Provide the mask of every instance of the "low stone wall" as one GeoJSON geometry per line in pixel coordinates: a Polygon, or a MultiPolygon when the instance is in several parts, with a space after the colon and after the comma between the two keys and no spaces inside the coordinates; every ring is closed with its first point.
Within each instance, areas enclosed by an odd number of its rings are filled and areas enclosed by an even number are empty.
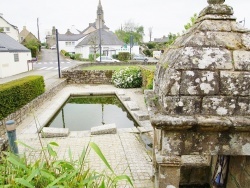
{"type": "Polygon", "coordinates": [[[32,110],[40,106],[43,102],[48,100],[52,98],[57,92],[67,85],[67,83],[65,79],[64,79],[62,80],[61,80],[54,85],[54,87],[49,88],[46,92],[39,96],[35,99],[30,102],[17,111],[11,114],[1,121],[0,122],[0,152],[3,148],[4,149],[6,142],[6,135],[5,122],[9,120],[13,120],[15,121],[17,126],[25,119],[28,114],[32,112],[32,110]]]}
{"type": "Polygon", "coordinates": [[[127,63],[122,62],[118,63],[86,63],[73,67],[73,68],[62,71],[62,77],[67,79],[67,82],[70,84],[110,84],[112,83],[111,80],[113,72],[114,71],[108,70],[82,70],[86,67],[97,66],[109,66],[113,65],[117,66],[121,66],[142,65],[154,65],[158,62],[146,62],[148,63],[140,62],[133,62],[127,63]]]}

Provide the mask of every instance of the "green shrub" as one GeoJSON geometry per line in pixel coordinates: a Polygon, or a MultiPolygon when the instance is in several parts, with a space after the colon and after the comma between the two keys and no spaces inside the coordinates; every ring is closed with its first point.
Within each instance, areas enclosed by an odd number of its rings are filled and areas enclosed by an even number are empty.
{"type": "Polygon", "coordinates": [[[60,51],[63,56],[65,56],[65,53],[68,53],[64,50],[62,50],[60,51]]]}
{"type": "Polygon", "coordinates": [[[74,59],[73,60],[75,59],[75,54],[70,54],[70,59],[74,59]]]}
{"type": "MultiPolygon", "coordinates": [[[[97,60],[95,59],[94,58],[94,54],[89,54],[89,61],[94,62],[97,60]]],[[[97,58],[100,56],[97,52],[96,57],[97,58]]]]}
{"type": "Polygon", "coordinates": [[[64,56],[65,55],[66,56],[70,56],[70,53],[69,52],[65,52],[64,56]]]}
{"type": "Polygon", "coordinates": [[[141,67],[142,79],[142,87],[145,89],[153,89],[154,72],[153,70],[150,70],[143,67],[141,67]]]}
{"type": "Polygon", "coordinates": [[[75,58],[76,60],[80,60],[81,61],[82,60],[81,56],[83,55],[81,54],[77,53],[79,54],[75,54],[75,58]]]}
{"type": "Polygon", "coordinates": [[[130,53],[128,52],[120,52],[118,55],[118,60],[123,61],[128,61],[130,58],[130,53]]]}
{"type": "Polygon", "coordinates": [[[111,56],[113,57],[111,58],[118,59],[118,54],[115,54],[111,56]]]}
{"type": "Polygon", "coordinates": [[[152,50],[145,49],[147,50],[143,50],[143,53],[147,56],[152,57],[153,55],[153,54],[152,50]]]}
{"type": "Polygon", "coordinates": [[[30,76],[9,82],[4,84],[0,84],[0,120],[1,120],[6,117],[10,114],[16,111],[40,95],[45,92],[45,86],[44,81],[42,76],[30,76]]]}
{"type": "Polygon", "coordinates": [[[78,188],[82,187],[87,188],[116,188],[120,182],[126,182],[133,187],[133,184],[130,178],[126,174],[117,175],[110,165],[98,146],[92,142],[84,149],[78,159],[74,159],[71,151],[69,148],[68,156],[68,160],[60,158],[54,148],[59,146],[57,143],[53,142],[48,143],[46,147],[41,146],[42,150],[37,150],[37,148],[33,148],[23,143],[17,142],[25,146],[26,155],[22,156],[17,156],[10,152],[3,152],[4,155],[0,156],[1,158],[0,169],[1,173],[0,178],[0,185],[4,187],[21,188],[31,188],[35,187],[40,188],[46,187],[55,188],[63,187],[68,188],[78,188]],[[98,172],[90,168],[88,162],[88,156],[90,149],[94,150],[98,157],[104,164],[107,170],[103,170],[102,172],[98,172]],[[30,160],[27,156],[29,150],[31,158],[35,153],[39,154],[38,159],[32,162],[30,160]]]}
{"type": "Polygon", "coordinates": [[[134,67],[127,67],[122,69],[121,69],[114,72],[112,76],[112,81],[115,86],[119,88],[137,88],[142,86],[142,79],[141,72],[140,68],[134,67]]]}
{"type": "Polygon", "coordinates": [[[154,49],[156,47],[156,43],[152,42],[150,42],[146,44],[149,49],[154,49]]]}

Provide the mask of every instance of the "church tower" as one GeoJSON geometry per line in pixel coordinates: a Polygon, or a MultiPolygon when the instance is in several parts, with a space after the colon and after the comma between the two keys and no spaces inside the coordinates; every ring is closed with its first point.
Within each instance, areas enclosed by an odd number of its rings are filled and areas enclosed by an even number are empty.
{"type": "Polygon", "coordinates": [[[101,0],[99,0],[99,2],[97,10],[97,17],[95,23],[96,23],[96,27],[97,29],[102,28],[103,28],[104,24],[105,24],[104,19],[104,14],[103,9],[101,4],[101,0]]]}

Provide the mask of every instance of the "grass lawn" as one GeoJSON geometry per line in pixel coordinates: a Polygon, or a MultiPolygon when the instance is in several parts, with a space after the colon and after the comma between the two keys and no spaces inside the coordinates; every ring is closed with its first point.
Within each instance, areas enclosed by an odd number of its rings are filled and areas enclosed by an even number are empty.
{"type": "MultiPolygon", "coordinates": [[[[127,65],[119,66],[115,65],[113,66],[92,66],[83,68],[83,70],[118,70],[122,68],[128,67],[127,65]]],[[[154,65],[145,65],[144,67],[154,70],[156,69],[156,66],[154,65]]],[[[138,67],[136,66],[128,66],[131,67],[138,67]]]]}

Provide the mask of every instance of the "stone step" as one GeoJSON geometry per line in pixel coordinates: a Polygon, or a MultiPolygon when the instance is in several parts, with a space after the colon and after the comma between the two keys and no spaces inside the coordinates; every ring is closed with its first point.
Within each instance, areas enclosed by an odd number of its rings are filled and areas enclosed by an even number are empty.
{"type": "Polygon", "coordinates": [[[150,132],[153,131],[153,127],[137,127],[138,130],[142,133],[150,132]]]}
{"type": "Polygon", "coordinates": [[[117,128],[115,124],[107,124],[103,125],[94,127],[91,128],[91,135],[95,135],[108,134],[116,134],[117,132],[117,128]]]}
{"type": "Polygon", "coordinates": [[[152,124],[151,124],[150,120],[147,120],[143,121],[139,121],[139,122],[142,128],[143,127],[147,127],[152,128],[152,124]]]}
{"type": "Polygon", "coordinates": [[[48,127],[44,127],[42,130],[41,136],[44,138],[62,137],[67,137],[69,134],[69,128],[58,128],[48,127]]]}
{"type": "Polygon", "coordinates": [[[140,121],[150,120],[148,119],[150,118],[148,113],[146,112],[141,111],[137,111],[133,113],[136,119],[140,121]]]}
{"type": "Polygon", "coordinates": [[[139,105],[138,107],[137,103],[130,101],[132,102],[127,102],[127,107],[128,107],[130,111],[138,111],[139,109],[139,105]]]}
{"type": "Polygon", "coordinates": [[[123,101],[130,101],[132,99],[130,97],[126,96],[119,96],[119,98],[123,101]]]}
{"type": "Polygon", "coordinates": [[[124,90],[121,90],[116,93],[119,97],[120,96],[126,95],[125,94],[124,90]]]}

